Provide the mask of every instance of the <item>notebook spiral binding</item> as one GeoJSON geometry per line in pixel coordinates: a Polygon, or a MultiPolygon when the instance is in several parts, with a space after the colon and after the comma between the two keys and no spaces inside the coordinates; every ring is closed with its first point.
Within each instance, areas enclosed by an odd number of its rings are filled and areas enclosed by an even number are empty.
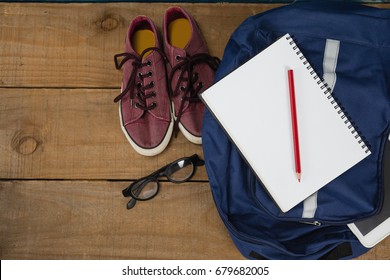
{"type": "Polygon", "coordinates": [[[303,64],[309,72],[320,87],[323,92],[329,101],[340,116],[343,120],[345,124],[354,136],[355,138],[361,146],[361,147],[366,153],[370,152],[371,147],[368,143],[364,136],[362,136],[360,131],[353,121],[350,120],[350,118],[344,108],[344,107],[340,106],[339,102],[332,94],[332,90],[324,80],[324,79],[319,77],[308,61],[299,49],[292,37],[293,36],[287,36],[286,39],[292,47],[295,52],[296,50],[296,55],[298,55],[303,64]]]}

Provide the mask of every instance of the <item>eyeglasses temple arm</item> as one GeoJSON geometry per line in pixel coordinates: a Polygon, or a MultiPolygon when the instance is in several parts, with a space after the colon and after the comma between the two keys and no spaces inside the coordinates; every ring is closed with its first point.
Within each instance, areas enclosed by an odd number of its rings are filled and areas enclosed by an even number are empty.
{"type": "MultiPolygon", "coordinates": [[[[135,206],[136,202],[136,198],[135,200],[132,196],[131,198],[127,204],[127,209],[131,209],[135,206]]],[[[136,196],[138,196],[141,192],[144,186],[142,184],[136,191],[135,197],[136,196]]]]}
{"type": "Polygon", "coordinates": [[[136,204],[136,200],[132,198],[131,198],[127,204],[127,208],[128,210],[132,209],[135,205],[136,204]]]}
{"type": "Polygon", "coordinates": [[[203,160],[200,158],[199,157],[197,154],[195,154],[190,157],[192,161],[193,161],[196,166],[203,166],[205,164],[204,160],[203,160]]]}

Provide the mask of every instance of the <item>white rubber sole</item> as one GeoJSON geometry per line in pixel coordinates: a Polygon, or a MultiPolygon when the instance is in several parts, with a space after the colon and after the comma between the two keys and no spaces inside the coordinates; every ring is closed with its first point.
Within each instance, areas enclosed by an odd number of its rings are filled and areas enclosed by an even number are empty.
{"type": "MultiPolygon", "coordinates": [[[[179,122],[178,125],[179,129],[186,139],[192,143],[195,144],[201,145],[202,143],[202,138],[200,137],[195,136],[192,134],[179,122]]],[[[172,114],[175,122],[177,119],[175,115],[174,103],[172,101],[171,104],[173,112],[172,114]]]]}
{"type": "Polygon", "coordinates": [[[202,143],[202,139],[201,137],[197,137],[192,134],[186,130],[184,126],[179,122],[178,126],[180,130],[188,141],[192,142],[190,143],[201,145],[202,143]]]}

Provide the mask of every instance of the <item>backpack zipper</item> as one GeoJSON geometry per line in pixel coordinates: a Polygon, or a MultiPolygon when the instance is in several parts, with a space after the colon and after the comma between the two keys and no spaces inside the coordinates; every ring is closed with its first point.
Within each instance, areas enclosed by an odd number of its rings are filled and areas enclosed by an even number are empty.
{"type": "Polygon", "coordinates": [[[301,223],[308,224],[316,226],[320,226],[323,224],[321,222],[317,221],[310,222],[308,221],[300,221],[301,223]]]}

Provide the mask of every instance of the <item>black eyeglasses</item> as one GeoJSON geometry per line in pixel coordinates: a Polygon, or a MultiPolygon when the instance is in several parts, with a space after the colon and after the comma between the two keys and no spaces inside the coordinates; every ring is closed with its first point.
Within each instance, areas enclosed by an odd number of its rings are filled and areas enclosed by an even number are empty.
{"type": "Polygon", "coordinates": [[[197,154],[195,154],[190,157],[184,157],[177,160],[161,168],[149,175],[141,178],[131,184],[125,189],[122,192],[124,197],[131,197],[131,198],[127,205],[127,209],[132,209],[135,205],[137,200],[143,201],[152,199],[158,194],[160,186],[158,178],[163,176],[167,178],[170,182],[176,183],[180,183],[184,182],[188,180],[195,174],[196,166],[200,166],[204,165],[204,161],[199,158],[197,154]]]}

